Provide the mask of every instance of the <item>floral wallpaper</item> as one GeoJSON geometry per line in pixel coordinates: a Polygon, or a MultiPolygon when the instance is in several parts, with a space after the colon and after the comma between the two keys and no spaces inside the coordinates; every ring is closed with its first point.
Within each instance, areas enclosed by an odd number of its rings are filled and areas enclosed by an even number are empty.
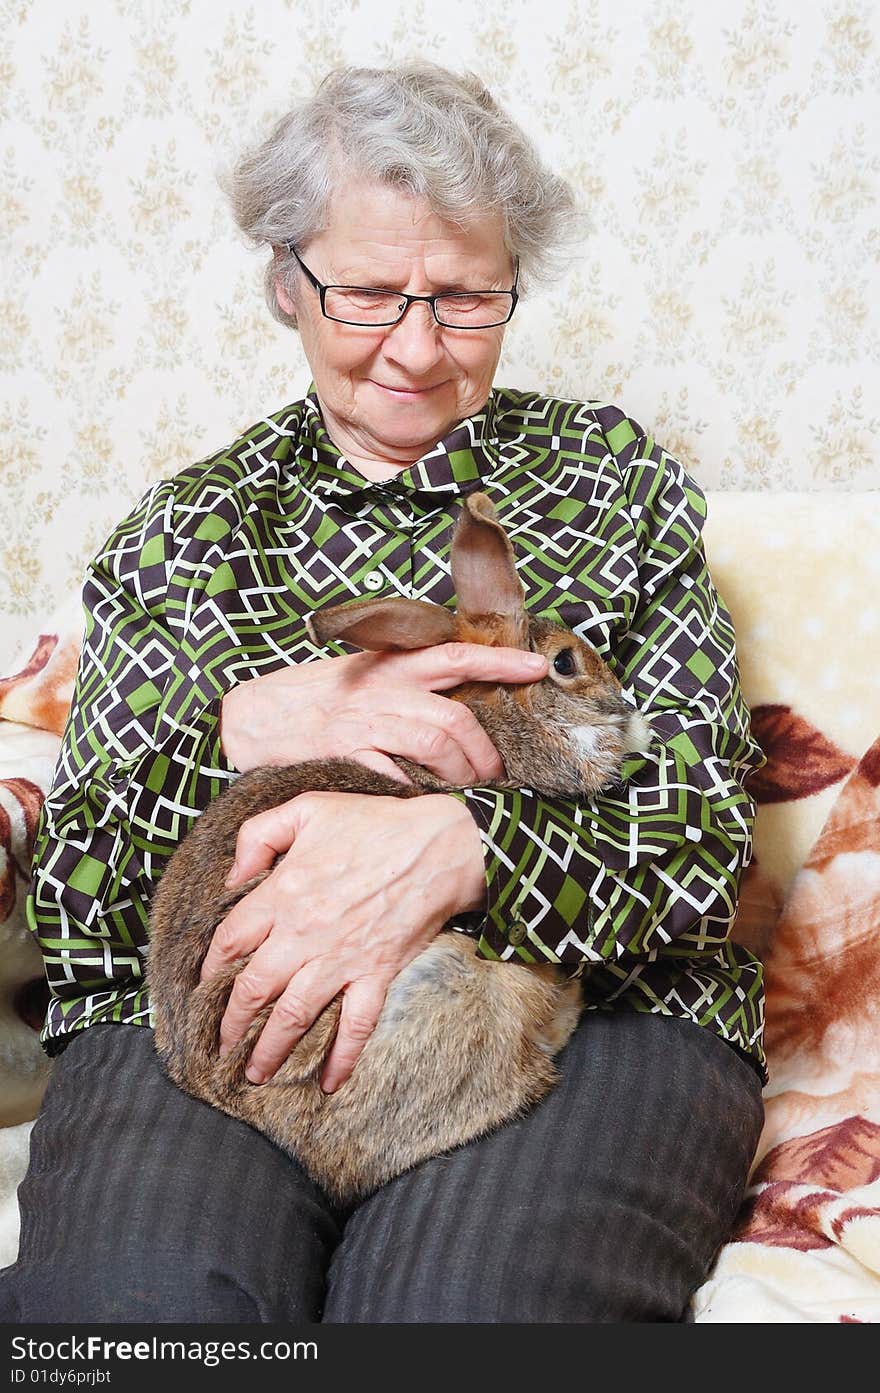
{"type": "Polygon", "coordinates": [[[4,270],[0,304],[0,662],[10,657],[79,584],[84,562],[148,483],[222,447],[247,425],[302,393],[310,378],[295,334],[272,321],[261,296],[263,257],[242,244],[215,177],[334,64],[424,57],[477,71],[579,191],[589,213],[590,231],[558,284],[523,301],[510,329],[498,381],[561,395],[615,400],[682,458],[705,489],[857,491],[879,487],[880,227],[880,13],[869,0],[726,0],[481,0],[251,0],[0,0],[0,225],[4,270]]]}

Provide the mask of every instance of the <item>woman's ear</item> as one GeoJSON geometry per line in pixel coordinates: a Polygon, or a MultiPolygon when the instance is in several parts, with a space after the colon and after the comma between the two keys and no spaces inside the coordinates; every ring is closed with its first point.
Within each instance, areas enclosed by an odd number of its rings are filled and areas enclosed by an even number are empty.
{"type": "Polygon", "coordinates": [[[286,258],[285,248],[273,247],[273,256],[275,275],[275,290],[278,303],[283,312],[295,320],[297,316],[296,305],[285,286],[280,272],[286,258]]]}

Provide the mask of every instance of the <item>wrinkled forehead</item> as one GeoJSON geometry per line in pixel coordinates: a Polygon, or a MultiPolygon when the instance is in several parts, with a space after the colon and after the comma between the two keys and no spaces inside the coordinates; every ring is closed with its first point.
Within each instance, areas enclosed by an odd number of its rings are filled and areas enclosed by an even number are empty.
{"type": "Polygon", "coordinates": [[[502,216],[495,210],[476,210],[466,224],[450,221],[431,208],[425,199],[388,185],[353,181],[335,190],[328,203],[324,227],[305,243],[310,254],[331,260],[336,273],[362,274],[374,268],[396,278],[411,270],[414,261],[440,277],[458,274],[493,278],[508,276],[513,262],[505,246],[502,216]]]}

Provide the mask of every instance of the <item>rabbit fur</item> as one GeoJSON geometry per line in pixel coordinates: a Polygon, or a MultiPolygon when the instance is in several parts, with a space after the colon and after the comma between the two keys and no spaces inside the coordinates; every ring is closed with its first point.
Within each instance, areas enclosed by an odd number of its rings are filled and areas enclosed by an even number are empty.
{"type": "MultiPolygon", "coordinates": [[[[553,1060],[572,1034],[582,1009],[581,985],[554,965],[488,961],[477,957],[474,938],[445,929],[393,980],[378,1021],[349,1079],[329,1095],[318,1082],[338,1025],[341,995],[326,1007],[271,1080],[257,1087],[244,1078],[245,1065],[271,1008],[264,1008],[243,1040],[221,1059],[218,1053],[220,1022],[242,959],[205,985],[198,978],[213,932],[232,906],[264,877],[259,876],[229,893],[224,883],[234,858],[238,830],[246,819],[310,789],[410,797],[450,788],[430,772],[401,758],[396,761],[414,782],[409,786],[349,759],[328,758],[246,771],[203,812],[170,860],[152,900],[148,968],[157,1051],[168,1074],[183,1090],[258,1129],[296,1159],[337,1204],[348,1205],[420,1161],[485,1134],[538,1102],[559,1077],[553,1060]]],[[[453,536],[451,566],[459,610],[405,598],[368,598],[316,612],[308,620],[312,641],[341,640],[366,650],[408,649],[455,640],[538,650],[550,659],[550,673],[544,680],[522,685],[467,683],[446,694],[469,705],[501,754],[507,778],[498,787],[528,787],[549,795],[592,795],[617,778],[623,753],[645,747],[650,731],[622,697],[619,683],[595,650],[557,623],[527,617],[511,545],[486,494],[468,495],[453,536]]]]}

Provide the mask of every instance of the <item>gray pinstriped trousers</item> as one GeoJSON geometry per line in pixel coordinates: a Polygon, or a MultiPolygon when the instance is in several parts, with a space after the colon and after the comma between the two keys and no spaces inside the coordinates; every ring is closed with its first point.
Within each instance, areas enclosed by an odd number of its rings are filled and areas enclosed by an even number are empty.
{"type": "Polygon", "coordinates": [[[759,1077],[738,1053],[700,1026],[662,1016],[587,1011],[561,1058],[562,1082],[531,1114],[403,1175],[345,1214],[335,1209],[301,1170],[260,1134],[181,1093],[160,1071],[148,1028],[116,1025],[90,1026],[58,1058],[32,1138],[30,1168],[19,1190],[22,1224],[19,1262],[0,1274],[0,1318],[11,1323],[156,1322],[203,1323],[565,1323],[686,1321],[689,1297],[705,1278],[738,1210],[764,1115],[759,1077]]]}

